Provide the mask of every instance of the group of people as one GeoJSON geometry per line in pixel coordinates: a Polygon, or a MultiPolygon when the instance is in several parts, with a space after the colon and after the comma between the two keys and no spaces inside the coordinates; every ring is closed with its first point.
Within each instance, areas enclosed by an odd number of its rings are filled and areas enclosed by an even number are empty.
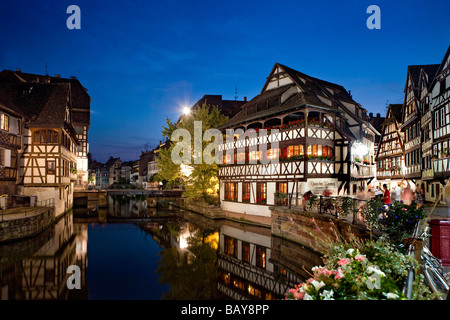
{"type": "Polygon", "coordinates": [[[409,206],[414,200],[418,208],[424,204],[424,196],[425,196],[423,188],[418,184],[415,191],[412,190],[410,185],[407,181],[403,183],[398,183],[391,193],[389,189],[387,184],[383,184],[383,188],[381,191],[377,186],[374,191],[374,196],[382,199],[385,204],[391,204],[397,201],[402,201],[409,206]]]}

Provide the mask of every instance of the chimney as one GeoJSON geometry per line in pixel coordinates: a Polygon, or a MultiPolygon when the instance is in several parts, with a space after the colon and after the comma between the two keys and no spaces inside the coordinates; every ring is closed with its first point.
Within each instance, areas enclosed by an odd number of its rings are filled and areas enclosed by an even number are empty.
{"type": "Polygon", "coordinates": [[[373,118],[373,113],[369,113],[369,117],[372,118],[373,118]]]}
{"type": "Polygon", "coordinates": [[[376,116],[378,118],[380,118],[380,113],[377,113],[376,116]]]}
{"type": "Polygon", "coordinates": [[[21,72],[21,69],[20,68],[16,68],[16,72],[21,72]]]}
{"type": "Polygon", "coordinates": [[[59,74],[55,74],[55,78],[60,78],[61,76],[59,74]]]}
{"type": "Polygon", "coordinates": [[[247,98],[248,97],[244,96],[244,102],[247,102],[247,98]]]}

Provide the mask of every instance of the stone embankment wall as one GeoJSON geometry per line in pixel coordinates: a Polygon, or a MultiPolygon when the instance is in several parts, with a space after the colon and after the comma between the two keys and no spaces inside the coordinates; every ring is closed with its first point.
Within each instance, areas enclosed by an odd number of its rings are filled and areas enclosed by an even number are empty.
{"type": "Polygon", "coordinates": [[[36,212],[31,212],[26,215],[22,214],[18,214],[17,218],[13,219],[8,219],[0,220],[0,243],[5,242],[12,241],[33,236],[39,234],[53,223],[55,218],[54,208],[42,208],[39,210],[34,211],[36,212]]]}
{"type": "Polygon", "coordinates": [[[319,250],[316,238],[326,241],[336,241],[336,232],[338,236],[348,240],[351,234],[356,237],[361,238],[368,238],[369,236],[365,228],[359,225],[352,225],[349,221],[341,219],[337,219],[327,215],[316,214],[294,209],[272,207],[272,234],[279,237],[290,240],[308,247],[314,250],[319,250]]]}

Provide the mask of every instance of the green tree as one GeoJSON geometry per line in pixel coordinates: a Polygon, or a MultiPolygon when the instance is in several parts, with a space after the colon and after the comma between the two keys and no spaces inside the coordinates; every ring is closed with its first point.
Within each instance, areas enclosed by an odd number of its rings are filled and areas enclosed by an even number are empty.
{"type": "MultiPolygon", "coordinates": [[[[190,164],[181,165],[173,162],[172,154],[178,142],[172,143],[168,149],[160,149],[158,153],[157,163],[160,170],[156,177],[158,181],[168,181],[169,184],[181,182],[185,187],[185,191],[184,195],[190,199],[200,199],[210,201],[215,195],[215,190],[218,183],[218,166],[216,162],[210,163],[203,158],[204,150],[218,137],[213,137],[208,141],[203,141],[204,134],[207,130],[216,128],[222,125],[228,121],[228,117],[222,114],[216,106],[209,105],[205,102],[202,106],[196,105],[190,114],[182,116],[178,122],[174,123],[168,117],[166,120],[166,126],[163,126],[162,135],[170,140],[175,130],[180,129],[185,129],[190,134],[191,140],[188,144],[192,152],[189,155],[190,164]],[[201,122],[201,137],[199,137],[199,132],[195,132],[195,121],[201,122]],[[198,150],[194,144],[195,136],[201,143],[201,150],[198,150]],[[202,162],[198,161],[200,156],[202,156],[202,162]],[[194,151],[202,151],[199,153],[194,153],[194,151]],[[190,173],[185,172],[188,168],[190,173]]],[[[213,149],[210,155],[215,156],[213,149]]]]}

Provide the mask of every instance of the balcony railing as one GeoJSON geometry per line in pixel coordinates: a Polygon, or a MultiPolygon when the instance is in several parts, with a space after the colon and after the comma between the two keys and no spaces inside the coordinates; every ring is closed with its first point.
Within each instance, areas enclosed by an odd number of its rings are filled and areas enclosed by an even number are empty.
{"type": "Polygon", "coordinates": [[[363,199],[347,196],[328,196],[311,194],[307,196],[295,194],[296,193],[286,193],[276,192],[274,195],[275,206],[285,206],[291,208],[295,208],[311,212],[315,212],[321,214],[329,214],[337,218],[342,218],[349,217],[353,224],[360,222],[362,222],[362,218],[360,217],[358,212],[361,206],[366,203],[369,199],[363,199]]]}
{"type": "Polygon", "coordinates": [[[281,159],[278,163],[260,164],[262,163],[252,164],[233,164],[220,166],[219,171],[219,177],[223,178],[230,177],[235,177],[264,176],[283,175],[304,176],[306,173],[309,177],[329,175],[333,175],[335,171],[335,160],[315,159],[310,159],[300,158],[300,159],[281,161],[281,159]]]}
{"type": "Polygon", "coordinates": [[[227,150],[231,149],[248,147],[263,144],[278,142],[307,137],[313,138],[326,139],[334,140],[334,131],[332,127],[324,127],[313,125],[309,125],[305,127],[302,125],[291,127],[284,129],[278,129],[279,132],[275,133],[268,129],[266,136],[260,136],[257,133],[255,137],[250,137],[247,139],[238,139],[235,141],[226,141],[224,136],[224,143],[219,145],[219,151],[227,150]]]}
{"type": "Polygon", "coordinates": [[[401,170],[377,170],[377,175],[376,173],[377,178],[386,179],[398,179],[403,178],[403,174],[401,170]]]}
{"type": "Polygon", "coordinates": [[[450,173],[450,157],[443,157],[445,158],[434,159],[432,160],[433,168],[435,175],[440,175],[450,173]]]}
{"type": "Polygon", "coordinates": [[[21,147],[21,137],[7,132],[3,131],[0,130],[0,145],[1,145],[8,148],[15,148],[20,149],[21,147]]]}
{"type": "Polygon", "coordinates": [[[351,176],[357,178],[367,178],[374,177],[375,175],[375,169],[376,171],[375,165],[357,164],[355,164],[351,166],[351,176]]]}

